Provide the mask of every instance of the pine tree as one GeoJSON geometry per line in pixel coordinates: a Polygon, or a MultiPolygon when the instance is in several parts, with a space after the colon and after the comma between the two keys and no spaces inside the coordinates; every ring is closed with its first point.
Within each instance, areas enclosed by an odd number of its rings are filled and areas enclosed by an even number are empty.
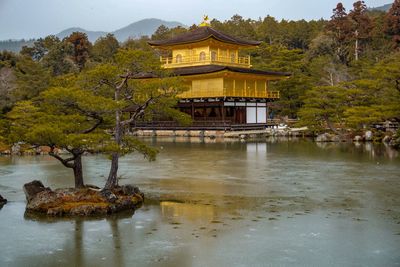
{"type": "Polygon", "coordinates": [[[342,134],[337,128],[342,128],[344,122],[343,118],[343,114],[345,110],[346,92],[342,86],[317,86],[309,90],[305,95],[305,103],[299,112],[300,124],[309,127],[314,131],[324,130],[328,128],[336,134],[342,134]]]}
{"type": "Polygon", "coordinates": [[[104,37],[101,37],[96,40],[92,48],[91,53],[92,56],[95,61],[102,62],[110,61],[114,58],[113,57],[118,50],[119,46],[119,42],[118,41],[113,34],[108,34],[104,37]]]}
{"type": "Polygon", "coordinates": [[[113,101],[117,106],[113,113],[113,115],[112,142],[109,143],[107,151],[111,157],[111,167],[105,188],[110,189],[118,185],[118,178],[119,158],[129,153],[136,151],[142,154],[150,160],[154,160],[156,156],[157,151],[153,149],[134,137],[126,134],[131,124],[139,120],[150,120],[157,114],[166,114],[180,122],[187,123],[190,117],[173,108],[176,104],[176,95],[182,92],[186,89],[181,79],[176,77],[169,77],[169,73],[162,69],[158,58],[154,56],[153,52],[149,52],[127,49],[121,49],[115,56],[115,61],[111,63],[103,64],[98,65],[92,69],[83,72],[84,76],[80,83],[86,88],[95,88],[96,94],[99,94],[113,101]],[[140,75],[146,73],[154,77],[154,79],[135,79],[140,75]]]}
{"type": "Polygon", "coordinates": [[[76,188],[84,187],[84,183],[82,167],[82,155],[88,151],[101,151],[103,142],[107,142],[109,138],[105,131],[99,129],[105,120],[105,116],[111,113],[115,108],[115,104],[107,98],[93,94],[92,92],[75,87],[53,87],[41,93],[38,98],[17,103],[13,110],[7,114],[12,123],[11,130],[12,131],[11,138],[14,141],[22,141],[35,146],[46,146],[50,147],[49,155],[60,161],[64,166],[73,170],[76,188]],[[71,154],[67,157],[62,157],[57,153],[57,149],[64,149],[71,154]]]}

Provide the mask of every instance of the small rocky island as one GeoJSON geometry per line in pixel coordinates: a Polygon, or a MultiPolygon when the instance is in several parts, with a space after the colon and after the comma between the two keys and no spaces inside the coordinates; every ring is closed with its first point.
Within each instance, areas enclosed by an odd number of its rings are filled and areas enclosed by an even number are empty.
{"type": "Polygon", "coordinates": [[[144,200],[144,196],[137,187],[130,185],[119,186],[111,190],[107,189],[103,189],[93,186],[86,186],[83,188],[70,188],[53,190],[43,185],[41,181],[35,180],[23,186],[27,201],[26,213],[45,214],[51,216],[102,216],[124,211],[134,210],[140,206],[144,200]]]}

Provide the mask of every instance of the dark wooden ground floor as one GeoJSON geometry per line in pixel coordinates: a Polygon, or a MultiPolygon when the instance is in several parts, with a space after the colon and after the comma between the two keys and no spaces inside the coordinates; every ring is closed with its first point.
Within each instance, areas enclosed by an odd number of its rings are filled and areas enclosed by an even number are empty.
{"type": "Polygon", "coordinates": [[[188,126],[181,126],[177,123],[167,118],[160,117],[159,119],[151,122],[136,122],[132,124],[132,128],[139,129],[150,129],[181,130],[183,129],[192,130],[249,130],[264,129],[268,127],[274,127],[280,123],[274,119],[270,110],[270,102],[266,99],[238,99],[222,100],[224,99],[206,100],[198,99],[196,100],[183,100],[178,103],[177,108],[181,111],[189,115],[192,119],[192,125],[188,126]]]}
{"type": "Polygon", "coordinates": [[[220,121],[232,124],[267,124],[268,119],[272,119],[269,109],[268,104],[266,100],[262,101],[226,101],[220,100],[222,101],[195,101],[179,102],[178,107],[181,111],[190,115],[194,122],[205,122],[220,121]]]}

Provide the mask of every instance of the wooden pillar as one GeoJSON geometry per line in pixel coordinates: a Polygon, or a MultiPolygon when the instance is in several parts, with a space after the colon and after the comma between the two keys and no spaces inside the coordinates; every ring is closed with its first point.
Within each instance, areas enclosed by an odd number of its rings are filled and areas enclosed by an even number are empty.
{"type": "Polygon", "coordinates": [[[233,108],[233,123],[236,123],[237,117],[237,113],[236,115],[237,111],[236,108],[237,110],[236,105],[234,105],[233,108]]]}
{"type": "Polygon", "coordinates": [[[233,96],[236,96],[236,81],[235,83],[236,79],[234,77],[233,80],[233,96]]]}
{"type": "Polygon", "coordinates": [[[193,121],[195,117],[194,114],[195,110],[194,107],[194,103],[192,100],[191,105],[191,116],[193,121]]]}
{"type": "Polygon", "coordinates": [[[222,121],[225,121],[225,114],[224,103],[222,100],[221,105],[221,115],[222,121]]]}
{"type": "Polygon", "coordinates": [[[248,92],[247,85],[247,81],[245,78],[244,83],[244,93],[245,97],[248,97],[248,93],[246,92],[248,92]]]}

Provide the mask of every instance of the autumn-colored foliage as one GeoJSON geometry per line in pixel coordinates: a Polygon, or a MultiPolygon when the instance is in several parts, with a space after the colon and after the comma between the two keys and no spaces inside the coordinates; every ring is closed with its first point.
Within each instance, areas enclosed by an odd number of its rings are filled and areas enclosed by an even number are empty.
{"type": "Polygon", "coordinates": [[[80,70],[82,70],[85,65],[85,64],[89,57],[89,50],[91,46],[91,44],[88,39],[87,35],[84,33],[79,32],[75,32],[70,35],[70,36],[66,38],[66,41],[72,44],[73,46],[74,51],[72,57],[73,60],[77,65],[80,70]]]}
{"type": "Polygon", "coordinates": [[[386,19],[385,30],[388,35],[392,37],[393,44],[396,48],[400,48],[400,0],[395,0],[391,8],[388,12],[386,16],[386,19]]]}

